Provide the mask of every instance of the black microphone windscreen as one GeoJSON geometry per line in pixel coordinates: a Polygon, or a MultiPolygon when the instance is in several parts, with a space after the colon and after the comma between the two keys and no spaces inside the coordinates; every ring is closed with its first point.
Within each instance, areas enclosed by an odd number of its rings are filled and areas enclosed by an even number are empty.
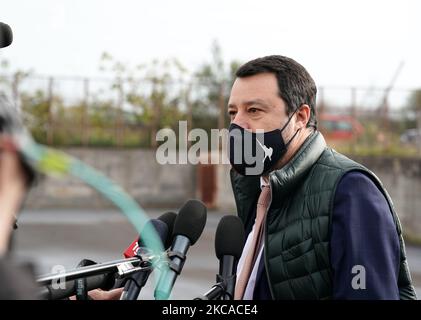
{"type": "Polygon", "coordinates": [[[13,34],[11,29],[10,26],[4,23],[0,22],[0,48],[6,47],[10,45],[12,43],[13,39],[13,34]]]}
{"type": "MultiPolygon", "coordinates": [[[[167,239],[171,237],[168,231],[168,227],[166,223],[160,220],[156,219],[152,219],[147,222],[147,224],[152,224],[152,225],[156,231],[159,237],[162,242],[163,246],[165,246],[165,243],[169,241],[167,239]]],[[[141,234],[138,241],[139,246],[141,247],[145,247],[147,245],[145,245],[141,234]]],[[[144,228],[145,229],[146,225],[144,228]]]]}
{"type": "Polygon", "coordinates": [[[88,266],[95,265],[98,263],[94,261],[89,259],[83,259],[78,263],[77,268],[88,266]]]}
{"type": "Polygon", "coordinates": [[[220,260],[225,255],[229,255],[233,256],[238,259],[239,259],[242,253],[245,242],[245,233],[243,224],[241,220],[237,216],[230,215],[222,217],[217,227],[215,238],[215,249],[216,255],[220,260]]]}
{"type": "Polygon", "coordinates": [[[205,226],[207,218],[207,208],[201,201],[197,200],[188,200],[182,207],[179,212],[175,221],[173,233],[173,237],[180,235],[186,236],[190,241],[191,245],[194,245],[195,243],[201,235],[205,226]]]}
{"type": "Polygon", "coordinates": [[[167,225],[168,229],[168,234],[165,244],[164,242],[164,246],[166,249],[169,248],[172,242],[172,236],[175,222],[177,215],[176,213],[172,212],[167,212],[156,218],[161,221],[162,221],[167,225]]]}

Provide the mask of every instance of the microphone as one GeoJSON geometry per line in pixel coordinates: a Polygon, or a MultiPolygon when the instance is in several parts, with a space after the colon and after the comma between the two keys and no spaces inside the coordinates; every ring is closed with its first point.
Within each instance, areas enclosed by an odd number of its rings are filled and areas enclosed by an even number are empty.
{"type": "Polygon", "coordinates": [[[233,298],[236,280],[236,269],[239,258],[240,259],[245,243],[245,233],[243,224],[240,218],[236,216],[224,216],[220,221],[218,225],[215,237],[215,253],[220,262],[219,269],[219,273],[217,276],[217,282],[222,282],[225,289],[224,295],[222,296],[222,300],[232,300],[233,298]]]}
{"type": "Polygon", "coordinates": [[[173,240],[168,255],[170,259],[168,271],[162,273],[154,292],[155,299],[160,300],[165,300],[169,297],[177,277],[180,273],[184,265],[186,254],[190,246],[195,244],[202,233],[206,223],[207,215],[207,210],[205,205],[201,201],[195,200],[188,200],[180,210],[175,221],[173,233],[173,240]]]}
{"type": "Polygon", "coordinates": [[[153,260],[154,256],[141,257],[136,257],[118,260],[81,267],[62,274],[61,273],[42,276],[37,279],[37,283],[41,286],[47,287],[40,291],[41,296],[50,297],[51,300],[64,298],[75,294],[75,280],[85,278],[89,281],[86,286],[89,290],[95,289],[102,286],[104,290],[110,289],[110,286],[103,286],[102,284],[105,279],[93,280],[95,276],[109,275],[115,282],[115,277],[126,277],[136,272],[150,269],[150,266],[139,266],[146,261],[153,260]],[[66,285],[64,289],[59,289],[53,288],[53,283],[62,279],[64,279],[66,285]],[[50,295],[49,291],[60,291],[50,295]],[[65,290],[61,293],[59,292],[65,290]]]}
{"type": "MultiPolygon", "coordinates": [[[[157,220],[163,221],[168,229],[166,238],[164,240],[161,236],[161,240],[165,249],[169,248],[171,244],[172,239],[172,235],[174,224],[177,214],[173,212],[167,212],[158,217],[157,220]]],[[[130,258],[136,256],[138,251],[139,247],[144,246],[142,242],[141,235],[135,240],[134,240],[124,252],[123,254],[125,258],[130,258]]],[[[158,235],[162,235],[161,234],[158,229],[158,235]]],[[[154,225],[155,229],[158,226],[154,225]]],[[[155,219],[151,221],[156,221],[155,219]]],[[[162,224],[161,227],[162,229],[162,224]]]]}
{"type": "MultiPolygon", "coordinates": [[[[78,300],[87,300],[87,291],[95,289],[100,288],[104,290],[109,290],[114,287],[115,281],[115,273],[106,273],[104,274],[95,275],[87,277],[70,280],[65,282],[64,285],[54,289],[53,285],[47,285],[42,288],[39,293],[41,299],[52,300],[58,300],[67,298],[76,294],[78,300]]],[[[95,265],[98,263],[87,259],[83,259],[78,265],[78,267],[81,267],[95,265]]]]}
{"type": "Polygon", "coordinates": [[[167,212],[156,218],[161,221],[162,221],[167,225],[168,229],[168,235],[164,243],[164,248],[167,249],[171,246],[172,242],[172,237],[175,223],[176,217],[177,219],[177,214],[173,212],[167,212]]]}
{"type": "Polygon", "coordinates": [[[8,46],[12,43],[13,39],[13,34],[11,29],[10,26],[4,23],[0,22],[0,48],[3,48],[8,46]]]}
{"type": "Polygon", "coordinates": [[[216,277],[217,284],[210,290],[201,297],[196,298],[195,300],[215,300],[219,299],[224,300],[233,300],[236,280],[236,270],[238,261],[241,256],[245,242],[245,233],[242,221],[236,216],[229,215],[222,218],[217,227],[215,238],[215,253],[220,262],[219,269],[219,273],[216,277]]]}
{"type": "MultiPolygon", "coordinates": [[[[76,291],[76,299],[79,300],[88,300],[88,290],[90,290],[87,286],[87,279],[85,278],[75,279],[76,291]]],[[[82,259],[77,266],[77,268],[88,266],[96,265],[97,264],[95,261],[88,259],[82,259]]],[[[107,277],[103,279],[108,282],[108,281],[107,277]]],[[[109,284],[111,285],[115,282],[113,280],[113,282],[109,284]]],[[[109,278],[110,281],[112,281],[112,278],[109,278]]],[[[99,284],[99,287],[103,285],[99,284]]]]}
{"type": "MultiPolygon", "coordinates": [[[[88,259],[84,259],[78,265],[75,271],[63,276],[63,278],[71,278],[65,282],[63,289],[59,288],[55,288],[50,284],[57,275],[43,277],[37,281],[44,285],[39,293],[41,298],[51,300],[57,300],[66,298],[74,295],[78,295],[78,299],[86,299],[86,292],[95,289],[100,288],[104,290],[108,290],[121,287],[133,281],[127,282],[127,277],[139,283],[138,277],[146,274],[145,283],[151,271],[149,267],[144,267],[142,271],[138,271],[132,274],[129,271],[128,276],[123,275],[123,279],[116,279],[118,267],[125,265],[125,260],[121,260],[102,264],[98,264],[88,259]],[[88,265],[92,268],[87,269],[88,265]]],[[[148,223],[152,223],[156,230],[162,241],[167,241],[167,238],[171,238],[169,235],[168,229],[172,230],[176,214],[171,212],[162,215],[157,219],[150,220],[148,223]]],[[[140,246],[135,255],[134,254],[130,257],[126,257],[129,263],[134,263],[140,267],[144,265],[145,261],[142,261],[142,254],[147,257],[147,253],[142,252],[143,243],[140,238],[140,246]]]]}
{"type": "MultiPolygon", "coordinates": [[[[152,268],[147,269],[149,270],[144,271],[140,271],[135,273],[126,280],[123,292],[119,300],[137,300],[140,292],[146,283],[151,272],[152,272],[152,268]]],[[[167,242],[167,238],[169,238],[169,228],[164,221],[160,220],[161,216],[160,218],[151,220],[150,221],[158,234],[160,238],[163,243],[167,242]]],[[[139,240],[135,243],[137,244],[136,255],[141,256],[144,251],[144,246],[142,237],[139,237],[139,240]]],[[[174,215],[174,213],[168,213],[174,215]]]]}

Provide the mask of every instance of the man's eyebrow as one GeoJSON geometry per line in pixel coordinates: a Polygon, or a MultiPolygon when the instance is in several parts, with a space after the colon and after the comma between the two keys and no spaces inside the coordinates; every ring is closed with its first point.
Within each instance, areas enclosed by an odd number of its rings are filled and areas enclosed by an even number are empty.
{"type": "MultiPolygon", "coordinates": [[[[261,99],[252,99],[254,100],[250,100],[242,102],[241,105],[249,106],[254,105],[258,105],[262,107],[266,108],[270,107],[270,104],[261,99]]],[[[236,104],[230,103],[228,104],[228,108],[235,108],[238,106],[234,105],[236,104]]]]}
{"type": "Polygon", "coordinates": [[[254,105],[258,105],[262,107],[268,108],[271,105],[269,104],[263,100],[261,99],[254,99],[252,100],[251,100],[243,102],[244,105],[249,106],[254,105]]]}

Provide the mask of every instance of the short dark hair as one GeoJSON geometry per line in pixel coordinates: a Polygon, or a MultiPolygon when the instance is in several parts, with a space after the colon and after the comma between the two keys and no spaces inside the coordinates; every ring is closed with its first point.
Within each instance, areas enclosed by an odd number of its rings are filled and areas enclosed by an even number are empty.
{"type": "Polygon", "coordinates": [[[242,78],[262,73],[273,73],[276,77],[278,85],[278,94],[285,102],[287,106],[287,114],[289,115],[304,104],[308,104],[311,110],[310,117],[307,127],[317,128],[316,109],[315,111],[317,88],[315,82],[305,68],[293,59],[284,56],[276,55],[272,55],[255,59],[248,62],[241,66],[236,73],[236,77],[242,78]]]}

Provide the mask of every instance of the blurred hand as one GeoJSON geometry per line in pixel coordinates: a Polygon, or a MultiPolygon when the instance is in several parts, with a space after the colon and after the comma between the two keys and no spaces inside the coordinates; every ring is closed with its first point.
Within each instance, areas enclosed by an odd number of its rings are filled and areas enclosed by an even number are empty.
{"type": "MultiPolygon", "coordinates": [[[[101,289],[98,289],[92,290],[88,292],[88,296],[93,300],[119,300],[124,288],[116,288],[118,289],[114,289],[107,291],[105,291],[101,289]]],[[[70,296],[70,300],[76,300],[76,296],[72,296],[71,298],[70,296]]]]}
{"type": "Polygon", "coordinates": [[[114,289],[107,291],[106,291],[99,289],[93,290],[88,292],[89,297],[94,300],[119,300],[124,288],[116,288],[118,289],[114,289]]]}
{"type": "Polygon", "coordinates": [[[26,177],[20,161],[19,156],[12,140],[8,137],[4,136],[0,136],[0,256],[6,252],[9,244],[10,235],[15,217],[19,210],[26,191],[26,177]]]}

